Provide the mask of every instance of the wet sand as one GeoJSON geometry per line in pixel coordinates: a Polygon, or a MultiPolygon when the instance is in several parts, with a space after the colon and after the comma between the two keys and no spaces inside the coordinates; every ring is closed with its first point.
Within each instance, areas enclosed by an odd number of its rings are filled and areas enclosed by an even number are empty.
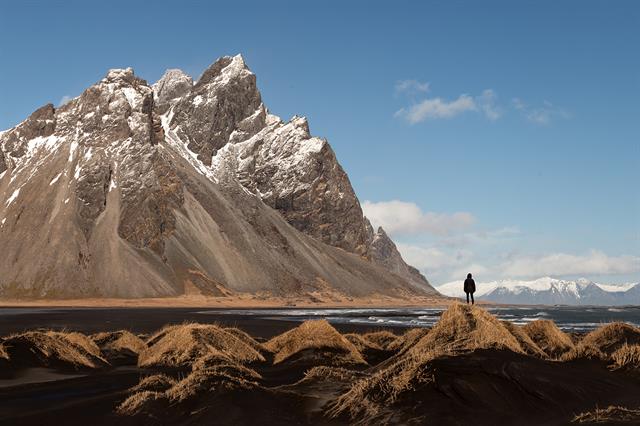
{"type": "MultiPolygon", "coordinates": [[[[15,333],[42,328],[46,329],[76,331],[86,334],[90,334],[106,331],[115,331],[125,329],[137,334],[148,334],[168,324],[177,324],[185,322],[215,323],[231,327],[238,327],[255,338],[267,339],[298,326],[299,322],[291,320],[257,318],[241,314],[235,315],[231,314],[217,315],[210,313],[215,311],[207,307],[199,308],[76,308],[43,310],[39,308],[0,308],[4,312],[0,317],[0,336],[6,336],[15,333]],[[207,310],[206,316],[197,312],[207,310]]],[[[351,324],[334,324],[338,331],[346,333],[385,329],[392,329],[392,327],[351,324]]],[[[405,328],[400,327],[399,333],[405,328]]]]}

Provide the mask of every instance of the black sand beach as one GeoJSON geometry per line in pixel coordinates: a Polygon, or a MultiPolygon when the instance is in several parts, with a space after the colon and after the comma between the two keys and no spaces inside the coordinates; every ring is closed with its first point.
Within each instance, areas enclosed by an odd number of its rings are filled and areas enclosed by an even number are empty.
{"type": "MultiPolygon", "coordinates": [[[[4,308],[0,311],[0,356],[4,349],[9,361],[0,364],[0,421],[4,424],[126,425],[149,424],[306,424],[311,425],[432,423],[437,424],[480,424],[564,425],[580,414],[600,408],[624,406],[622,414],[605,424],[634,424],[640,417],[634,410],[639,407],[640,381],[637,362],[640,327],[619,323],[588,333],[564,333],[551,321],[526,317],[525,326],[503,322],[483,308],[455,305],[446,312],[425,310],[414,316],[434,322],[433,328],[410,328],[406,311],[363,311],[350,309],[340,318],[334,309],[326,317],[335,321],[301,322],[309,316],[324,318],[317,310],[290,309],[278,317],[273,310],[234,311],[191,308],[80,309],[4,308]],[[145,346],[142,352],[116,356],[103,346],[91,359],[107,359],[109,363],[89,368],[86,359],[73,367],[55,360],[55,349],[33,346],[21,347],[27,340],[7,336],[39,329],[56,331],[27,332],[18,336],[55,336],[75,350],[82,350],[82,339],[100,340],[94,333],[126,329],[145,346]],[[239,339],[257,349],[256,358],[232,361],[242,354],[227,346],[230,327],[236,327],[239,339]],[[172,382],[171,388],[136,393],[130,389],[159,374],[172,382]],[[386,314],[389,321],[377,325],[349,321],[363,317],[375,322],[386,314]],[[157,331],[167,324],[178,324],[173,337],[157,331]],[[32,363],[30,353],[48,353],[32,363]]],[[[627,318],[634,319],[637,312],[631,308],[627,318]]],[[[584,324],[594,318],[583,317],[584,324]]]]}
{"type": "MultiPolygon", "coordinates": [[[[216,323],[230,327],[237,327],[257,338],[267,339],[284,332],[299,325],[299,321],[289,320],[285,317],[276,319],[260,318],[240,313],[219,315],[211,314],[214,310],[206,308],[68,308],[45,309],[41,308],[0,308],[0,336],[41,328],[77,331],[85,334],[126,329],[132,332],[146,334],[153,332],[168,324],[179,324],[185,322],[216,323]],[[198,312],[209,312],[205,315],[198,312]]],[[[394,329],[399,327],[365,325],[359,324],[336,324],[335,327],[341,332],[348,333],[384,329],[394,329]]],[[[261,309],[251,309],[256,312],[261,309]]]]}

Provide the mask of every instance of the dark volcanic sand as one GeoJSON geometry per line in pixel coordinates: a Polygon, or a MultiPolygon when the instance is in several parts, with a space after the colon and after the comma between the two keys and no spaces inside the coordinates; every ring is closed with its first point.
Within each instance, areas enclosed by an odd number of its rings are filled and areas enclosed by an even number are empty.
{"type": "MultiPolygon", "coordinates": [[[[67,309],[23,308],[0,308],[0,336],[41,328],[76,331],[86,334],[91,334],[103,331],[113,331],[125,329],[135,333],[152,333],[167,324],[178,324],[184,322],[216,323],[240,328],[255,338],[268,339],[297,326],[299,322],[279,319],[275,320],[242,315],[226,314],[222,315],[200,314],[199,311],[213,312],[212,308],[71,308],[67,309]]],[[[395,328],[357,324],[332,324],[338,331],[346,333],[385,329],[403,331],[395,328]]]]}
{"type": "MultiPolygon", "coordinates": [[[[540,360],[506,352],[480,351],[473,354],[437,360],[435,364],[438,386],[417,390],[397,402],[393,409],[415,414],[436,424],[471,424],[482,425],[505,424],[565,424],[578,412],[615,404],[634,406],[640,393],[640,380],[625,372],[609,372],[604,364],[593,361],[581,361],[563,364],[540,360]]],[[[6,381],[0,380],[0,425],[115,425],[142,424],[139,419],[116,416],[113,409],[127,397],[126,390],[138,383],[140,379],[156,372],[164,372],[183,378],[187,371],[141,370],[132,365],[89,372],[76,372],[63,379],[41,368],[24,371],[6,381]]],[[[65,329],[89,334],[101,331],[127,329],[137,333],[152,333],[166,324],[188,321],[213,322],[239,327],[256,338],[266,339],[300,325],[299,321],[263,318],[239,314],[211,314],[212,308],[125,308],[55,309],[1,308],[0,313],[0,336],[38,328],[65,329]],[[209,311],[208,315],[198,314],[203,310],[209,311]]],[[[331,384],[327,388],[311,389],[302,399],[280,400],[263,399],[260,395],[237,395],[231,400],[221,400],[205,414],[197,413],[187,418],[171,418],[172,412],[152,424],[326,424],[348,424],[348,419],[329,419],[317,413],[310,416],[308,404],[318,406],[319,402],[334,398],[345,390],[339,383],[331,384]],[[308,396],[319,391],[323,398],[313,399],[308,396]]],[[[269,387],[296,383],[303,375],[305,370],[269,365],[255,366],[264,379],[262,384],[269,387]]],[[[405,331],[402,327],[376,327],[371,325],[334,323],[340,332],[365,332],[371,330],[387,329],[397,334],[405,331]]]]}
{"type": "MultiPolygon", "coordinates": [[[[115,368],[107,371],[70,374],[66,380],[47,381],[52,377],[35,369],[11,378],[11,386],[1,386],[4,380],[0,379],[0,424],[14,425],[71,424],[86,425],[89,418],[93,426],[120,424],[125,420],[113,414],[113,409],[126,398],[126,390],[138,383],[141,378],[150,375],[151,371],[141,371],[132,366],[115,368]],[[82,377],[73,377],[78,374],[82,377]]],[[[168,324],[192,321],[203,323],[216,323],[240,328],[256,338],[267,339],[296,327],[301,323],[294,321],[261,319],[244,315],[205,315],[196,313],[203,310],[211,312],[211,308],[71,308],[67,309],[19,308],[0,308],[0,336],[40,328],[76,331],[86,334],[124,329],[137,333],[149,334],[168,324]]],[[[302,372],[282,374],[277,371],[262,371],[266,378],[272,378],[274,385],[294,382],[302,377],[302,372]]],[[[375,331],[388,328],[363,325],[335,324],[336,329],[343,333],[375,331]]],[[[396,327],[390,330],[400,332],[405,331],[396,327]]]]}

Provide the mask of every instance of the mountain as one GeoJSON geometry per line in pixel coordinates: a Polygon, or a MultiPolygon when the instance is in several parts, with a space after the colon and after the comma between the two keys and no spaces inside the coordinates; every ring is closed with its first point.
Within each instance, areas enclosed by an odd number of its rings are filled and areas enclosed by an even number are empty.
{"type": "MultiPolygon", "coordinates": [[[[544,277],[536,280],[528,281],[505,280],[482,283],[477,283],[477,291],[475,295],[477,299],[509,304],[539,304],[554,305],[558,304],[573,305],[640,305],[640,283],[633,284],[615,285],[599,284],[586,279],[580,279],[575,281],[561,280],[548,277],[544,277]]],[[[436,287],[440,292],[447,295],[460,297],[464,295],[461,282],[452,282],[436,287]]]]}
{"type": "Polygon", "coordinates": [[[192,293],[226,295],[240,292],[278,296],[293,296],[321,290],[351,296],[384,295],[391,296],[438,295],[416,268],[407,265],[383,229],[374,230],[364,215],[348,178],[327,141],[311,135],[307,119],[297,116],[286,122],[267,111],[256,85],[256,78],[239,55],[217,59],[196,82],[180,70],[169,70],[153,86],[134,74],[131,68],[110,70],[104,78],[63,106],[44,105],[15,127],[0,134],[0,297],[66,298],[71,297],[160,297],[192,293]]]}

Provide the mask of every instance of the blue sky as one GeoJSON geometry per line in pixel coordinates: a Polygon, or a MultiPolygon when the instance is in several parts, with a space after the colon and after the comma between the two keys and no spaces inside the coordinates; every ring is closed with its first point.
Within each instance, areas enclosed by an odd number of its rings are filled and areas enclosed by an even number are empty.
{"type": "Polygon", "coordinates": [[[241,53],[256,75],[264,101],[272,112],[287,119],[295,114],[308,116],[312,133],[329,139],[372,221],[388,228],[405,256],[438,285],[474,271],[479,280],[506,278],[534,278],[543,275],[571,278],[583,276],[602,282],[640,281],[640,3],[632,1],[534,1],[316,2],[244,2],[238,4],[199,2],[110,2],[72,1],[28,2],[0,1],[0,129],[12,127],[45,102],[57,104],[66,96],[74,97],[103,76],[109,68],[132,66],[138,75],[153,83],[168,68],[180,68],[196,77],[219,56],[241,53]]]}

